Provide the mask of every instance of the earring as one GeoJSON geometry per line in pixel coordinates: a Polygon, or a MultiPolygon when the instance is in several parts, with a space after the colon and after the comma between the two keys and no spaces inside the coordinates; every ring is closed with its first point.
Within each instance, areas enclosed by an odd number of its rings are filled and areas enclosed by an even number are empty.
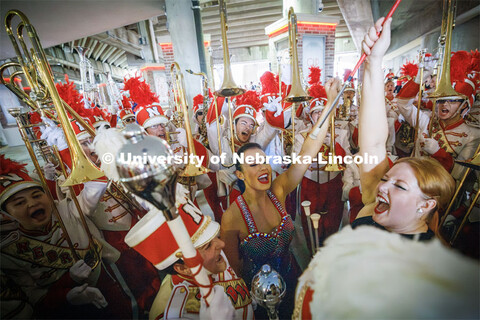
{"type": "Polygon", "coordinates": [[[423,209],[419,208],[418,210],[417,208],[417,212],[420,214],[423,214],[423,209]]]}

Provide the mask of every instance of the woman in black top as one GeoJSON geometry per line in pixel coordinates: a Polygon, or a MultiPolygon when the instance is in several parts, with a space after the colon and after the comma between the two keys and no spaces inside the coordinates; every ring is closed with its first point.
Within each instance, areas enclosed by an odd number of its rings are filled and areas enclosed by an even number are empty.
{"type": "Polygon", "coordinates": [[[390,20],[385,23],[388,28],[388,32],[383,32],[380,37],[375,33],[381,31],[383,19],[380,19],[364,38],[363,49],[367,56],[362,93],[362,105],[359,112],[359,138],[360,154],[370,157],[375,155],[378,159],[378,163],[369,163],[365,162],[360,165],[360,174],[362,197],[365,207],[361,210],[353,227],[363,224],[376,225],[389,231],[422,239],[432,238],[438,224],[440,211],[446,207],[454,192],[455,182],[449,173],[434,159],[425,157],[400,159],[392,165],[388,161],[386,149],[386,143],[388,135],[388,128],[383,87],[383,79],[382,60],[390,42],[390,20]]]}

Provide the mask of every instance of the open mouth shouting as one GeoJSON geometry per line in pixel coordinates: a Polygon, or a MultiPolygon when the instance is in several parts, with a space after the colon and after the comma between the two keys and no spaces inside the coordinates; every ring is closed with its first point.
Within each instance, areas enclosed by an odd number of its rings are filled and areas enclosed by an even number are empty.
{"type": "Polygon", "coordinates": [[[444,105],[439,108],[439,116],[442,117],[447,117],[449,115],[450,111],[450,109],[444,105]]]}
{"type": "Polygon", "coordinates": [[[270,179],[269,180],[269,175],[266,173],[261,175],[257,178],[260,183],[264,184],[268,184],[270,179]]]}
{"type": "Polygon", "coordinates": [[[379,194],[377,194],[376,201],[377,201],[377,205],[375,207],[374,212],[377,214],[381,214],[385,212],[390,208],[390,204],[387,199],[383,196],[379,194]]]}
{"type": "Polygon", "coordinates": [[[38,209],[37,209],[30,214],[30,218],[39,221],[41,221],[47,217],[45,209],[41,208],[40,208],[38,209]]]}
{"type": "Polygon", "coordinates": [[[250,136],[250,135],[249,131],[241,131],[240,134],[240,139],[243,141],[248,141],[248,140],[250,136]]]}

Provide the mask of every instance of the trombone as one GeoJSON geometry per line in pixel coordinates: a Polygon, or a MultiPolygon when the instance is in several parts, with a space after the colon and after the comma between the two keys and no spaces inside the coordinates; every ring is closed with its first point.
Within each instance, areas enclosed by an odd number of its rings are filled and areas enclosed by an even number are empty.
{"type": "MultiPolygon", "coordinates": [[[[196,153],[188,114],[187,105],[184,92],[184,83],[183,76],[180,70],[180,68],[177,62],[173,62],[171,65],[171,73],[175,75],[174,81],[178,87],[179,102],[183,110],[183,115],[185,122],[185,128],[187,139],[188,151],[187,151],[189,155],[196,155],[196,153]]],[[[193,178],[196,176],[204,174],[209,172],[210,170],[202,166],[201,163],[193,163],[190,160],[180,176],[184,177],[193,178]]],[[[196,156],[194,159],[197,160],[196,156]]]]}
{"type": "MultiPolygon", "coordinates": [[[[453,96],[462,96],[467,99],[463,94],[457,93],[453,88],[451,83],[450,72],[451,46],[455,10],[456,6],[456,0],[445,0],[444,5],[444,11],[443,15],[447,14],[446,24],[442,21],[442,30],[446,31],[440,37],[440,41],[446,40],[443,50],[443,54],[442,71],[440,76],[437,75],[437,83],[435,91],[428,97],[434,99],[434,109],[432,113],[432,117],[436,117],[436,101],[441,98],[453,96]]],[[[431,137],[432,131],[433,121],[430,121],[429,128],[429,134],[431,137]]]]}
{"type": "MultiPolygon", "coordinates": [[[[222,40],[223,53],[224,67],[224,75],[223,82],[219,90],[215,91],[215,95],[227,98],[228,104],[229,117],[230,127],[231,147],[232,157],[235,152],[233,121],[233,117],[230,97],[239,95],[243,94],[246,90],[237,86],[233,79],[230,62],[230,57],[229,53],[227,37],[226,32],[228,28],[227,19],[227,15],[226,6],[224,0],[219,0],[219,8],[221,28],[222,40]]],[[[234,162],[230,165],[223,165],[226,167],[230,167],[234,165],[234,162]]],[[[221,145],[221,142],[219,138],[219,145],[221,145]]]]}
{"type": "Polygon", "coordinates": [[[209,148],[209,144],[206,125],[206,116],[208,112],[208,99],[209,95],[208,86],[208,79],[206,74],[202,72],[194,73],[192,70],[188,69],[185,71],[193,75],[197,75],[202,77],[203,97],[203,112],[204,116],[202,119],[201,123],[199,123],[199,135],[203,138],[202,142],[208,150],[209,148]]]}
{"type": "Polygon", "coordinates": [[[96,83],[95,78],[93,66],[86,56],[86,52],[90,49],[88,47],[76,46],[73,48],[78,52],[80,59],[79,67],[80,71],[81,81],[81,86],[84,97],[84,105],[86,109],[91,109],[91,103],[96,103],[96,94],[99,93],[96,83]]]}
{"type": "Polygon", "coordinates": [[[419,125],[420,113],[421,105],[423,94],[425,87],[425,82],[423,81],[424,67],[424,62],[426,51],[426,49],[422,49],[419,53],[420,76],[421,82],[418,94],[418,99],[417,108],[416,119],[414,137],[414,146],[412,151],[411,156],[412,157],[416,156],[417,153],[418,137],[420,133],[419,130],[419,125]]]}
{"type": "Polygon", "coordinates": [[[18,60],[23,72],[33,91],[39,99],[47,100],[47,96],[51,99],[54,106],[61,125],[65,132],[65,136],[68,144],[72,159],[72,171],[63,186],[71,186],[102,177],[104,174],[95,166],[90,161],[86,156],[77,140],[63,105],[63,103],[56,89],[44,51],[34,28],[30,23],[27,17],[21,12],[17,10],[9,10],[5,18],[5,25],[7,33],[13,45],[17,55],[18,60]],[[23,56],[19,47],[15,36],[12,29],[12,19],[17,15],[21,20],[17,27],[17,36],[23,51],[23,56]],[[26,28],[32,46],[31,53],[31,58],[23,37],[23,29],[26,28]],[[40,83],[46,86],[40,90],[40,83]],[[41,79],[37,79],[37,72],[39,77],[41,79]],[[23,58],[24,54],[25,60],[23,58]]]}
{"type": "Polygon", "coordinates": [[[330,135],[331,135],[330,139],[330,143],[331,155],[332,155],[331,159],[333,159],[334,163],[329,163],[325,166],[324,171],[331,172],[344,171],[345,167],[342,165],[338,164],[336,160],[335,135],[335,117],[333,116],[331,117],[330,130],[330,135]]]}
{"type": "MultiPolygon", "coordinates": [[[[297,18],[293,8],[291,6],[288,12],[288,24],[290,53],[292,82],[291,89],[289,94],[284,100],[292,103],[292,151],[294,150],[295,134],[295,126],[294,121],[296,110],[296,103],[310,100],[311,98],[305,91],[302,86],[299,69],[298,63],[297,42],[297,18]]],[[[281,83],[281,80],[278,81],[281,83]]]]}

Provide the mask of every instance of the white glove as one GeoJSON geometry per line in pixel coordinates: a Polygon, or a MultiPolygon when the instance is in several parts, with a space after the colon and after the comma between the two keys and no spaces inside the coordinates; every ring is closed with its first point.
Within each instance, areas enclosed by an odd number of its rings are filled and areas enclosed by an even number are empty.
{"type": "Polygon", "coordinates": [[[278,117],[281,113],[283,110],[281,103],[281,97],[278,97],[274,99],[269,99],[269,102],[267,102],[263,104],[264,106],[268,111],[275,112],[274,117],[278,117]]]}
{"type": "Polygon", "coordinates": [[[74,281],[78,283],[82,283],[86,281],[90,275],[92,271],[92,268],[87,265],[84,261],[85,260],[78,260],[69,270],[70,276],[74,281]]]}
{"type": "Polygon", "coordinates": [[[213,297],[207,308],[206,304],[204,300],[205,299],[201,299],[201,304],[200,311],[199,315],[201,320],[220,319],[224,319],[226,320],[234,318],[234,314],[235,310],[231,301],[225,293],[223,288],[219,285],[215,285],[211,294],[213,297]]]}
{"type": "Polygon", "coordinates": [[[92,287],[88,287],[88,284],[82,284],[84,285],[75,287],[68,292],[66,296],[68,302],[73,305],[81,305],[93,303],[98,309],[105,308],[108,304],[103,295],[98,288],[92,287]]]}
{"type": "Polygon", "coordinates": [[[230,186],[235,182],[236,182],[237,178],[229,169],[222,169],[217,172],[217,179],[227,185],[230,186]]]}
{"type": "Polygon", "coordinates": [[[183,128],[178,128],[177,127],[176,132],[178,132],[177,136],[177,140],[179,144],[180,144],[186,148],[188,147],[186,132],[183,128]]]}
{"type": "Polygon", "coordinates": [[[52,181],[56,180],[56,170],[54,164],[50,162],[49,162],[45,164],[43,168],[44,175],[47,181],[48,180],[52,181]]]}
{"type": "Polygon", "coordinates": [[[440,148],[440,147],[437,140],[430,138],[426,137],[426,136],[424,133],[423,135],[419,135],[419,141],[420,145],[424,151],[431,155],[435,154],[440,148]]]}
{"type": "Polygon", "coordinates": [[[41,139],[45,139],[46,140],[48,145],[51,146],[56,145],[58,149],[59,150],[63,150],[67,148],[68,147],[63,130],[54,123],[51,119],[44,117],[42,117],[42,121],[44,121],[47,125],[46,129],[42,132],[41,139]]]}

